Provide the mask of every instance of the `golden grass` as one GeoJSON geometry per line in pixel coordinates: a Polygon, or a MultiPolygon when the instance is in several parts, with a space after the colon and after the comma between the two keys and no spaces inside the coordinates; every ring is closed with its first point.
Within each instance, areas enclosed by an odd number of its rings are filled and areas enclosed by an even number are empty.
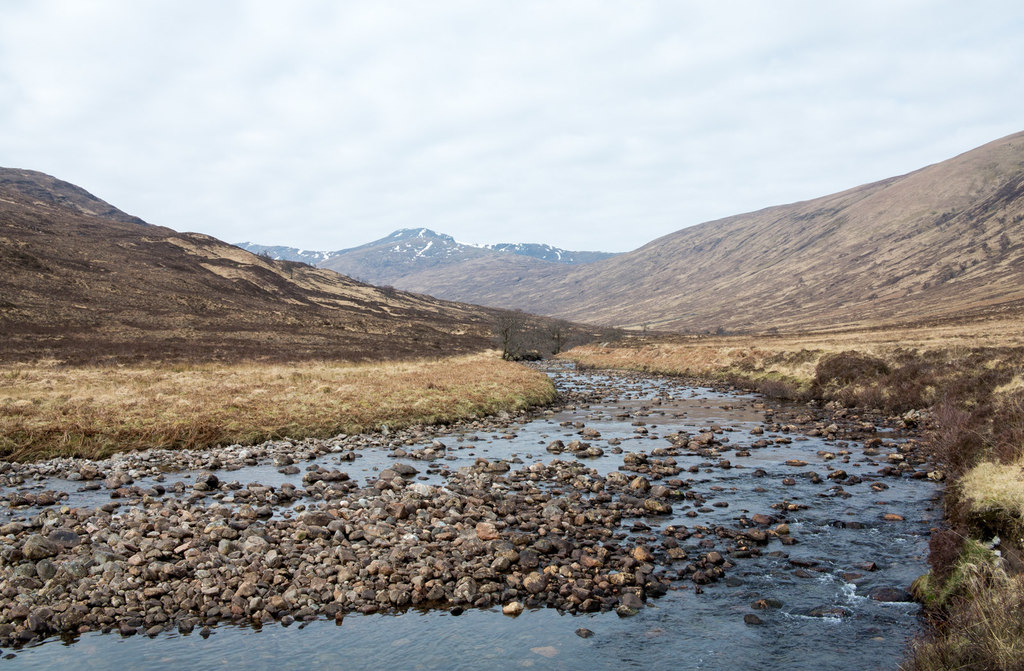
{"type": "Polygon", "coordinates": [[[251,443],[278,437],[305,438],[378,429],[382,423],[393,429],[409,425],[445,423],[550,402],[556,392],[544,374],[502,360],[492,353],[447,359],[357,365],[329,362],[310,362],[291,364],[217,364],[114,367],[59,367],[43,365],[11,365],[0,367],[0,456],[14,461],[61,456],[103,457],[118,451],[152,448],[193,448],[232,443],[251,443]]]}
{"type": "Polygon", "coordinates": [[[1011,464],[998,464],[988,461],[978,464],[964,475],[959,482],[961,495],[968,504],[971,512],[981,514],[992,512],[1006,514],[1024,521],[1024,457],[1011,464]]]}
{"type": "Polygon", "coordinates": [[[739,373],[751,379],[781,378],[807,384],[813,379],[817,362],[825,352],[801,350],[792,351],[755,347],[735,346],[725,341],[714,344],[695,343],[691,344],[665,343],[639,344],[635,346],[615,347],[588,345],[575,348],[561,356],[572,360],[584,368],[607,368],[633,370],[651,373],[706,378],[712,378],[739,373]]]}

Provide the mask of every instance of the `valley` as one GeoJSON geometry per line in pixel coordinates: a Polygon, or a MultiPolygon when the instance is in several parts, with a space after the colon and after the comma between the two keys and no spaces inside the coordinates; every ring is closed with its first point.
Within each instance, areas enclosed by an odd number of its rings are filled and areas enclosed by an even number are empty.
{"type": "Polygon", "coordinates": [[[1024,593],[1020,474],[1024,469],[1024,134],[1015,134],[920,170],[805,202],[776,206],[683,229],[621,255],[571,251],[540,244],[467,245],[427,228],[403,229],[367,245],[326,253],[246,243],[248,251],[209,236],[151,225],[58,178],[29,170],[0,168],[0,593],[0,642],[21,664],[58,663],[57,635],[106,651],[115,632],[179,650],[209,637],[236,651],[280,622],[288,647],[332,620],[361,630],[388,613],[378,635],[404,631],[411,617],[433,618],[434,625],[408,634],[424,651],[461,616],[478,631],[511,632],[523,621],[550,622],[544,608],[575,616],[554,641],[543,626],[522,628],[511,652],[527,665],[576,656],[590,666],[598,646],[630,659],[631,644],[708,617],[707,633],[659,647],[666,660],[712,647],[714,660],[734,666],[779,636],[809,637],[816,649],[782,645],[764,667],[869,668],[831,644],[832,627],[842,625],[859,647],[925,671],[948,659],[995,669],[1016,654],[1013,613],[1024,593]],[[723,631],[749,644],[738,655],[712,643],[723,631]],[[920,620],[911,595],[935,621],[908,643],[920,620]],[[965,643],[964,622],[980,622],[965,643]]]}

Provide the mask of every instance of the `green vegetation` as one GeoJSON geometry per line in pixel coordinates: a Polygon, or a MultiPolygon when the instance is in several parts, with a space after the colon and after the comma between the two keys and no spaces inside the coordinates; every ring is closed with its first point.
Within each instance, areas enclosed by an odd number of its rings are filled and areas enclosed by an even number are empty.
{"type": "Polygon", "coordinates": [[[997,669],[1020,669],[1024,667],[1024,578],[1008,574],[993,554],[974,542],[968,542],[950,577],[938,585],[932,585],[931,575],[921,578],[916,585],[918,594],[930,608],[932,623],[932,635],[914,644],[911,658],[904,668],[920,671],[989,671],[997,669]]]}

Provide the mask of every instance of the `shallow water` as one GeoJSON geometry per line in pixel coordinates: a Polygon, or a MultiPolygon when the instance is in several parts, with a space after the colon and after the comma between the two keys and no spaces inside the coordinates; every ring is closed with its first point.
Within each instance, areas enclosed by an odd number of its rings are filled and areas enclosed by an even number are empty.
{"type": "MultiPolygon", "coordinates": [[[[209,638],[168,632],[153,639],[88,633],[72,643],[52,640],[19,651],[2,665],[13,668],[214,668],[243,663],[247,669],[365,668],[464,669],[487,667],[586,669],[603,668],[744,669],[891,669],[901,660],[907,639],[918,630],[916,604],[880,603],[866,597],[876,587],[905,587],[926,569],[927,533],[940,516],[931,501],[937,487],[927,480],[874,477],[880,465],[861,455],[862,445],[850,443],[850,462],[824,461],[817,451],[839,452],[836,441],[792,435],[793,443],[752,450],[748,458],[725,452],[734,469],[713,468],[700,456],[675,456],[679,466],[700,465],[698,472],[681,472],[706,499],[706,504],[673,505],[673,514],[625,530],[639,539],[657,539],[660,526],[735,525],[741,514],[780,513],[770,506],[783,500],[808,506],[783,515],[799,543],[786,547],[773,539],[761,557],[736,559],[725,581],[703,587],[700,594],[688,580],[629,619],[611,613],[571,616],[549,609],[528,611],[513,619],[496,609],[467,611],[458,616],[442,611],[410,611],[401,615],[348,615],[341,626],[322,620],[301,626],[216,627],[209,638]],[[866,479],[837,493],[831,480],[814,485],[803,474],[813,470],[825,478],[831,465],[866,479]],[[811,617],[808,612],[817,607],[842,608],[844,617],[811,617]],[[751,603],[761,598],[779,599],[782,608],[752,611],[751,603]],[[764,622],[760,625],[745,625],[744,615],[754,613],[764,622]],[[904,521],[883,521],[884,513],[899,513],[904,521]],[[877,479],[889,488],[873,492],[869,483],[877,479]],[[589,639],[574,634],[581,626],[594,632],[589,639]],[[809,462],[800,468],[784,464],[791,458],[809,462]],[[782,485],[783,477],[794,477],[796,485],[782,485]],[[878,570],[863,570],[863,562],[873,562],[878,570]]],[[[755,397],[687,387],[665,380],[578,374],[567,369],[550,372],[559,388],[597,390],[604,401],[540,417],[515,429],[513,438],[489,435],[440,437],[455,458],[430,463],[410,460],[427,483],[444,483],[441,467],[454,470],[480,457],[518,459],[525,464],[557,458],[544,450],[551,439],[577,440],[579,430],[562,422],[583,422],[602,434],[586,441],[605,450],[605,456],[582,460],[604,475],[622,465],[622,454],[614,454],[606,441],[617,437],[625,453],[667,446],[666,434],[718,425],[737,449],[782,434],[751,435],[765,420],[755,397]],[[649,434],[635,434],[639,421],[649,434]]],[[[397,461],[384,450],[365,450],[355,462],[338,462],[337,454],[321,457],[317,463],[345,471],[360,482],[397,461]]],[[[220,474],[222,479],[278,485],[287,481],[301,487],[301,474],[286,477],[270,464],[220,474]]],[[[97,505],[109,501],[108,492],[78,492],[81,483],[47,481],[43,486],[71,492],[67,505],[97,505]]],[[[191,475],[169,474],[168,482],[191,475]]]]}

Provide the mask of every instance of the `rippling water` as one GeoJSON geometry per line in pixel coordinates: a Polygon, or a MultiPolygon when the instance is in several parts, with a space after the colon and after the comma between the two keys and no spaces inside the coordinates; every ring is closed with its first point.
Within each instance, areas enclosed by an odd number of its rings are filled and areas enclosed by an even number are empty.
{"type": "MultiPolygon", "coordinates": [[[[916,604],[880,603],[866,597],[875,587],[905,587],[926,569],[927,532],[940,516],[931,506],[936,486],[926,480],[883,478],[889,489],[873,492],[867,482],[845,488],[852,497],[833,496],[832,482],[814,485],[799,475],[808,471],[827,472],[818,450],[837,451],[837,443],[811,438],[753,451],[750,457],[724,456],[743,468],[702,470],[678,476],[694,480],[693,489],[728,506],[704,508],[697,519],[686,518],[684,506],[656,524],[734,525],[739,515],[773,511],[768,506],[784,499],[809,506],[786,515],[798,545],[769,544],[763,557],[737,560],[724,581],[696,591],[688,581],[632,617],[623,619],[612,613],[572,616],[549,610],[528,611],[513,619],[496,609],[461,613],[410,611],[401,615],[348,615],[341,625],[321,620],[302,626],[216,627],[208,637],[170,633],[151,638],[89,633],[72,642],[55,640],[21,650],[2,664],[8,668],[144,669],[183,668],[215,669],[243,665],[247,669],[476,669],[485,667],[555,669],[893,669],[900,663],[906,642],[918,629],[916,604]],[[752,611],[751,603],[762,598],[779,599],[782,608],[752,611]],[[820,607],[844,609],[845,617],[812,617],[809,611],[820,607]],[[764,623],[746,625],[744,615],[755,613],[764,623]],[[902,514],[904,521],[882,521],[883,513],[902,514]],[[798,469],[784,464],[792,458],[809,462],[798,469]],[[594,632],[588,639],[574,633],[582,627],[594,632]],[[780,484],[787,475],[797,479],[795,487],[780,484]],[[766,477],[752,478],[753,469],[764,469],[766,477]],[[863,570],[864,562],[873,562],[878,570],[863,570]]],[[[735,447],[754,441],[749,431],[763,422],[754,398],[685,387],[660,379],[622,381],[614,377],[560,371],[552,374],[561,388],[598,388],[609,400],[537,419],[516,429],[514,440],[488,435],[461,445],[448,469],[471,463],[478,456],[521,459],[525,463],[553,458],[543,450],[549,440],[576,438],[575,430],[559,423],[580,420],[602,432],[601,440],[589,441],[606,449],[606,456],[586,462],[604,474],[619,467],[623,457],[609,452],[604,442],[617,436],[628,453],[668,444],[660,436],[719,423],[735,447]],[[643,420],[651,436],[636,436],[633,421],[643,420]]],[[[396,460],[381,450],[341,467],[360,480],[396,460]]],[[[267,465],[226,474],[239,482],[266,481],[276,484],[290,479],[267,465]]],[[[851,443],[852,462],[833,465],[868,479],[880,468],[861,457],[861,445],[851,443]]],[[[77,505],[107,500],[103,494],[74,492],[75,483],[67,483],[77,505]]],[[[705,463],[702,457],[675,457],[681,466],[705,463]]],[[[442,475],[432,472],[421,477],[440,483],[442,475]]],[[[330,466],[332,455],[319,460],[330,466]]],[[[453,436],[442,439],[456,446],[453,436]]]]}

